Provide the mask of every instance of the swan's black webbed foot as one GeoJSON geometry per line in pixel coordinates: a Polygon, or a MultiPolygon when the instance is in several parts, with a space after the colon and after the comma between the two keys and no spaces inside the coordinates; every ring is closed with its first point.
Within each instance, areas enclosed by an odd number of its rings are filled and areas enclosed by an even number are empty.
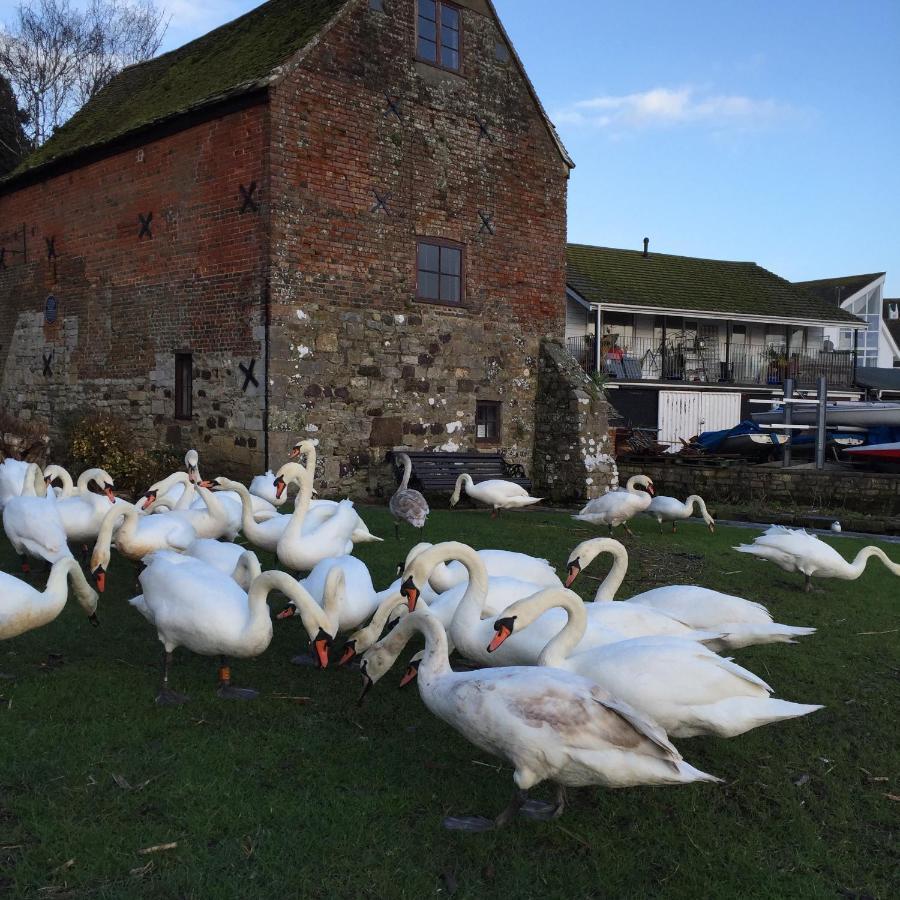
{"type": "Polygon", "coordinates": [[[298,666],[310,668],[319,668],[319,664],[316,658],[311,653],[302,653],[291,658],[291,663],[298,666]]]}
{"type": "Polygon", "coordinates": [[[498,828],[495,820],[478,816],[472,816],[470,817],[445,817],[442,823],[445,829],[450,830],[473,832],[483,832],[495,830],[498,828]]]}
{"type": "Polygon", "coordinates": [[[251,688],[242,688],[227,684],[222,684],[217,691],[217,696],[221,699],[244,700],[253,700],[259,698],[259,691],[251,688]]]}
{"type": "Polygon", "coordinates": [[[155,700],[156,704],[160,706],[170,706],[181,705],[191,701],[187,695],[180,694],[168,688],[163,688],[157,696],[155,700]]]}
{"type": "Polygon", "coordinates": [[[557,786],[556,802],[551,803],[530,799],[524,801],[519,812],[525,817],[537,821],[551,821],[560,817],[565,810],[566,800],[565,789],[561,786],[557,786]]]}

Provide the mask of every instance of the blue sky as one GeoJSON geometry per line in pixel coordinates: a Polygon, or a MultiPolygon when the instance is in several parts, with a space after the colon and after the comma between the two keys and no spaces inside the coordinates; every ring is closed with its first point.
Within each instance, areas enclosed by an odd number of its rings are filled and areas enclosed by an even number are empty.
{"type": "MultiPolygon", "coordinates": [[[[789,279],[804,279],[887,270],[887,296],[900,295],[900,1],[888,0],[696,0],[676,3],[666,0],[494,0],[544,104],[576,162],[569,193],[569,238],[573,241],[639,249],[645,235],[657,251],[718,258],[754,260],[789,279]]],[[[236,0],[208,4],[171,0],[164,4],[174,15],[165,47],[176,46],[258,4],[236,0]]],[[[9,20],[14,2],[0,0],[0,19],[9,20]]]]}

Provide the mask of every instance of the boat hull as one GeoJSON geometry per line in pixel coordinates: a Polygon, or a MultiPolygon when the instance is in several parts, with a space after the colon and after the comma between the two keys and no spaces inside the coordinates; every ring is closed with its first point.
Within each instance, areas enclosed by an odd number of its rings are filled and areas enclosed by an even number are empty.
{"type": "MultiPolygon", "coordinates": [[[[829,403],[826,408],[826,423],[829,427],[837,426],[869,428],[880,426],[891,426],[900,427],[900,403],[829,403]]],[[[793,404],[792,423],[799,425],[812,425],[816,423],[817,409],[815,405],[793,404]]],[[[784,409],[752,414],[752,420],[758,424],[780,424],[784,422],[784,409]]]]}
{"type": "Polygon", "coordinates": [[[879,444],[847,448],[846,452],[851,455],[855,459],[864,459],[900,463],[900,442],[879,444]]]}

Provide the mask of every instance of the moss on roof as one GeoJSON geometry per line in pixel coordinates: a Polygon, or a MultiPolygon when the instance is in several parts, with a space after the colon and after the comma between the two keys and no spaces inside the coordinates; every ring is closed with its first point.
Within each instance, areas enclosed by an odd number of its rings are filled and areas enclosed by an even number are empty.
{"type": "Polygon", "coordinates": [[[801,288],[814,295],[824,302],[837,306],[873,282],[882,277],[885,272],[868,274],[795,282],[795,286],[801,288]]]}
{"type": "Polygon", "coordinates": [[[675,309],[701,313],[729,314],[758,317],[762,322],[768,317],[810,322],[851,322],[861,324],[859,319],[802,291],[786,280],[752,262],[723,261],[663,254],[651,252],[646,258],[642,252],[574,244],[567,245],[567,284],[588,302],[625,305],[648,309],[675,309]]]}
{"type": "Polygon", "coordinates": [[[13,177],[110,141],[183,112],[201,107],[222,98],[251,90],[312,40],[346,0],[270,0],[243,16],[175,50],[124,70],[14,171],[13,177]]]}

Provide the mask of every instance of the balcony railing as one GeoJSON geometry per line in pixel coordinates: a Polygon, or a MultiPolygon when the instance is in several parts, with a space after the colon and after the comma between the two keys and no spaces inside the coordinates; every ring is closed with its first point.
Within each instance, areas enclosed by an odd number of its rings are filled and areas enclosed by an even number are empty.
{"type": "MultiPolygon", "coordinates": [[[[599,364],[601,373],[614,380],[751,385],[781,385],[786,378],[793,378],[799,386],[814,386],[819,376],[825,376],[831,386],[851,387],[853,379],[853,351],[796,350],[786,351],[785,346],[736,344],[727,345],[723,342],[699,341],[687,345],[663,344],[657,339],[635,338],[626,340],[620,339],[614,346],[602,343],[599,364]]],[[[567,348],[587,373],[592,373],[594,365],[593,337],[589,335],[567,338],[567,348]]]]}

